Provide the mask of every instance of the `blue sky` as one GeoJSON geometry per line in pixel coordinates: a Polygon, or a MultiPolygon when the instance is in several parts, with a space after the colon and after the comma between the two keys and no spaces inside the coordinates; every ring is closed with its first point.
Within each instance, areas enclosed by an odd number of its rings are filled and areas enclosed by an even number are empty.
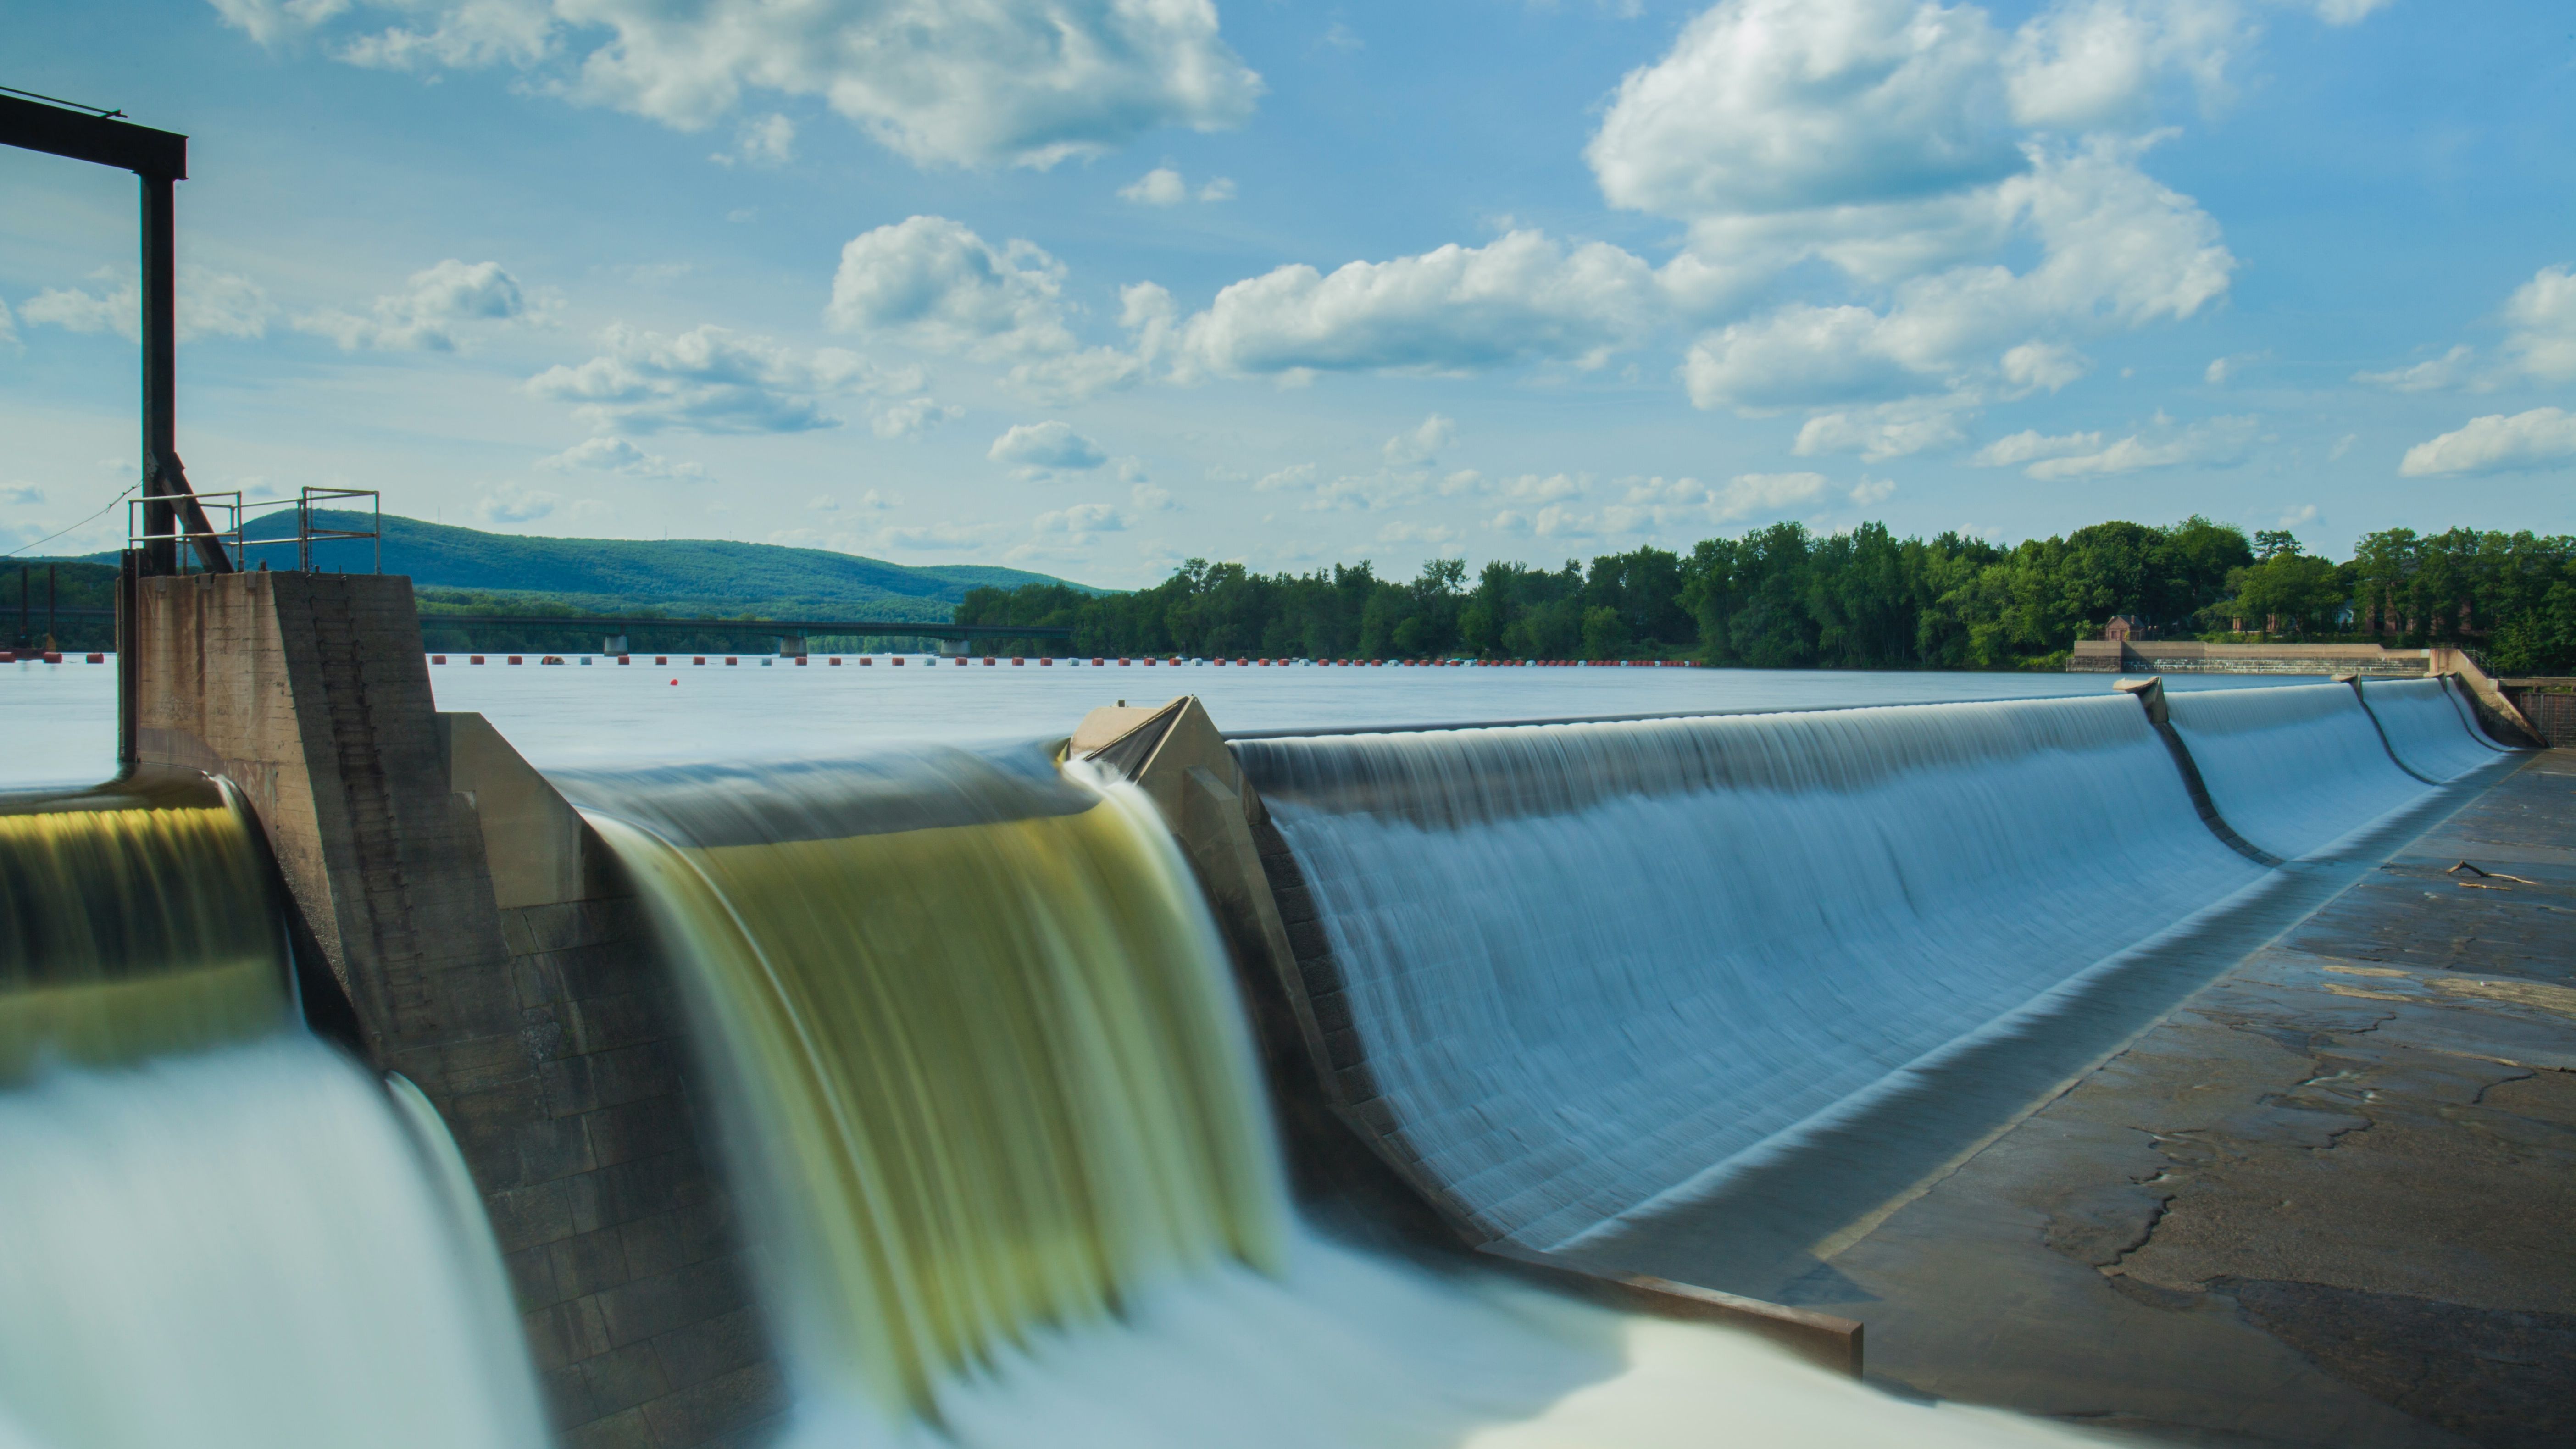
{"type": "MultiPolygon", "coordinates": [[[[1115,586],[1148,582],[1192,554],[1298,570],[1366,558],[1400,574],[1432,555],[1552,561],[1796,520],[2021,539],[2112,517],[2288,526],[2321,552],[2388,525],[2576,531],[2576,19],[2563,4],[2437,5],[2420,0],[2087,0],[1980,7],[1885,0],[1729,0],[1716,6],[1479,0],[1379,8],[1188,0],[172,0],[33,8],[14,16],[0,83],[110,106],[195,138],[182,192],[182,453],[200,490],[382,487],[390,511],[513,532],[781,541],[911,562],[1001,562],[1115,586]]],[[[0,176],[0,545],[17,548],[81,522],[135,477],[132,178],[48,157],[3,153],[0,176]]],[[[121,509],[45,547],[110,546],[121,509]]]]}

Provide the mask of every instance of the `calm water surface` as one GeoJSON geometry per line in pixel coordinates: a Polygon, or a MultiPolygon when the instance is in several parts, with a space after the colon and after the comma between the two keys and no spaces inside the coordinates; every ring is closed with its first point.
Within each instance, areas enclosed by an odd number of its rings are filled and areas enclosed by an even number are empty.
{"type": "MultiPolygon", "coordinates": [[[[1154,704],[1184,692],[1199,694],[1222,729],[1256,731],[1705,711],[1812,709],[1863,705],[2097,694],[2113,687],[2104,675],[1585,668],[1453,669],[1091,665],[934,664],[917,657],[905,666],[762,665],[758,655],[736,666],[444,664],[430,671],[440,709],[483,712],[532,762],[556,766],[692,759],[831,755],[878,740],[1033,738],[1067,734],[1089,709],[1119,701],[1154,704]]],[[[114,667],[73,663],[0,665],[0,788],[89,783],[113,773],[114,667]]],[[[2291,683],[2281,676],[2184,676],[2167,681],[2177,690],[2291,683]]]]}

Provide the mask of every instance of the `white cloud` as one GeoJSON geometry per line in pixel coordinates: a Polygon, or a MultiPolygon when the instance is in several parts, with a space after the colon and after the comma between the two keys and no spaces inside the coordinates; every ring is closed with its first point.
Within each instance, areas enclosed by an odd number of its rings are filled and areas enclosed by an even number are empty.
{"type": "Polygon", "coordinates": [[[879,438],[889,440],[919,436],[938,424],[963,417],[966,410],[961,406],[940,403],[927,395],[905,399],[876,403],[871,406],[869,419],[871,432],[879,438]]]}
{"type": "Polygon", "coordinates": [[[1967,441],[1961,422],[1963,401],[1944,398],[1925,403],[1905,402],[1811,416],[1801,427],[1792,451],[1802,457],[1833,453],[1857,453],[1870,462],[1911,455],[1931,449],[1956,446],[1967,441]]]}
{"type": "MultiPolygon", "coordinates": [[[[182,342],[208,337],[256,338],[264,336],[276,312],[262,288],[243,276],[184,265],[177,272],[176,338],[182,342]]],[[[139,340],[141,327],[140,292],[135,280],[121,279],[113,269],[101,269],[91,279],[112,284],[95,293],[82,289],[48,288],[21,304],[18,314],[30,325],[52,325],[77,333],[113,332],[130,341],[139,340]]],[[[14,338],[4,307],[0,306],[0,342],[14,338]]]]}
{"type": "Polygon", "coordinates": [[[1126,521],[1113,506],[1097,502],[1076,504],[1039,514],[1032,521],[1032,533],[1051,542],[1088,545],[1099,533],[1122,531],[1126,528],[1126,521]]]}
{"type": "Polygon", "coordinates": [[[2189,317],[2225,293],[2235,263],[2206,212],[2134,168],[2138,144],[2096,139],[2070,152],[2033,148],[2031,170],[1994,188],[1994,203],[2039,244],[2039,263],[2019,274],[2002,265],[1958,267],[1913,278],[1896,286],[1888,310],[1798,303],[1705,336],[1691,349],[1681,373],[1695,406],[1753,408],[1895,399],[1970,386],[1996,375],[2020,387],[2065,385],[2083,364],[2071,347],[2034,338],[1996,356],[2010,338],[2048,331],[2099,330],[2189,317]]]}
{"type": "Polygon", "coordinates": [[[1014,365],[1005,378],[1011,385],[1050,405],[1076,404],[1105,392],[1134,386],[1145,377],[1146,364],[1141,357],[1112,347],[1100,346],[1014,365]]]}
{"type": "Polygon", "coordinates": [[[539,466],[557,471],[584,469],[606,471],[637,478],[699,482],[707,479],[705,468],[696,462],[672,459],[648,452],[621,438],[595,437],[540,461],[539,466]]]}
{"type": "Polygon", "coordinates": [[[1905,0],[1723,0],[1686,26],[1664,59],[1625,76],[1586,155],[1612,205],[1678,217],[1792,211],[1930,193],[2000,180],[2023,164],[2005,128],[2006,100],[1997,61],[2004,42],[1975,6],[1952,9],[1905,0]]]}
{"type": "Polygon", "coordinates": [[[2392,2],[2392,0],[2314,0],[2314,8],[2320,19],[2332,25],[2350,25],[2364,19],[2370,14],[2392,2]]]}
{"type": "Polygon", "coordinates": [[[0,300],[0,346],[17,347],[18,341],[14,318],[11,310],[4,300],[0,300]]]}
{"type": "Polygon", "coordinates": [[[517,485],[506,481],[484,487],[474,506],[475,516],[484,523],[503,525],[532,522],[547,517],[555,511],[560,501],[552,492],[519,489],[517,485]]]}
{"type": "Polygon", "coordinates": [[[1017,465],[1026,469],[1084,471],[1101,467],[1108,460],[1097,444],[1062,421],[1051,420],[1038,423],[1015,425],[994,440],[986,456],[993,461],[1017,465]]]}
{"type": "Polygon", "coordinates": [[[879,546],[910,551],[949,552],[980,549],[996,539],[1004,531],[996,524],[968,524],[948,521],[922,526],[889,527],[879,530],[876,536],[879,546]]]}
{"type": "Polygon", "coordinates": [[[1335,20],[1329,27],[1322,38],[1324,45],[1347,52],[1355,52],[1365,48],[1365,41],[1343,21],[1335,20]]]}
{"type": "Polygon", "coordinates": [[[2576,277],[2566,265],[2544,268],[2510,297],[2504,313],[2512,328],[2504,347],[2529,376],[2550,381],[2576,380],[2576,277]]]}
{"type": "Polygon", "coordinates": [[[2176,425],[2160,414],[2147,428],[2105,444],[2101,432],[2089,432],[2052,437],[2029,431],[2005,438],[1979,451],[1971,461],[1981,466],[2025,466],[2025,476],[2044,481],[2123,474],[2143,470],[2189,465],[2221,467],[2242,463],[2256,439],[2258,423],[2253,417],[2219,417],[2188,425],[2176,425]]]}
{"type": "Polygon", "coordinates": [[[2472,374],[2473,348],[2458,344],[2442,356],[2399,369],[2354,373],[2354,380],[2403,392],[2435,391],[2474,385],[2472,374]]]}
{"type": "Polygon", "coordinates": [[[528,380],[526,388],[535,397],[574,405],[576,414],[602,431],[638,435],[673,429],[713,433],[782,433],[836,427],[841,421],[824,409],[825,398],[851,392],[908,393],[918,391],[923,382],[916,368],[886,374],[849,351],[828,348],[802,354],[768,338],[738,334],[710,325],[670,337],[620,325],[602,333],[602,354],[578,365],[558,365],[528,380]]]}
{"type": "Polygon", "coordinates": [[[1148,512],[1177,511],[1180,506],[1169,491],[1146,483],[1140,483],[1131,488],[1131,503],[1138,512],[1148,512]]]}
{"type": "Polygon", "coordinates": [[[2555,407],[2544,407],[2509,416],[2499,414],[2477,417],[2459,429],[2410,448],[2402,458],[2398,472],[2407,477],[2492,473],[2556,468],[2576,458],[2576,415],[2555,407]]]}
{"type": "Polygon", "coordinates": [[[1377,542],[1388,544],[1417,544],[1441,547],[1455,543],[1465,537],[1461,530],[1445,524],[1429,524],[1398,520],[1389,522],[1378,531],[1377,542]]]}
{"type": "Polygon", "coordinates": [[[1267,492],[1310,487],[1317,474],[1317,466],[1311,463],[1302,463],[1276,470],[1261,477],[1253,483],[1253,492],[1267,492]]]}
{"type": "Polygon", "coordinates": [[[894,337],[932,350],[964,353],[986,359],[1070,352],[1076,344],[1065,324],[1060,296],[1065,268],[1035,244],[1016,239],[997,249],[961,223],[942,217],[917,215],[861,234],[844,246],[825,317],[837,329],[894,337]]]}
{"type": "Polygon", "coordinates": [[[1117,193],[1121,198],[1139,204],[1161,207],[1175,206],[1188,199],[1188,187],[1180,172],[1170,167],[1157,167],[1117,193]]]}
{"type": "Polygon", "coordinates": [[[1714,521],[1725,522],[1758,515],[1774,515],[1822,496],[1830,481],[1823,475],[1812,472],[1783,473],[1752,473],[1737,475],[1720,488],[1710,491],[1709,508],[1714,521]]]}
{"type": "Polygon", "coordinates": [[[41,488],[31,485],[0,486],[0,501],[15,506],[22,506],[40,504],[46,500],[41,488]]]}
{"type": "Polygon", "coordinates": [[[2082,0],[2043,11],[2019,30],[2004,58],[2014,119],[2029,127],[2067,131],[2146,122],[2159,79],[2168,72],[2186,77],[2198,90],[2206,107],[2226,99],[2230,65],[2253,45],[2256,35],[2233,0],[2082,0]]]}
{"type": "Polygon", "coordinates": [[[2043,459],[2058,458],[2099,451],[2102,439],[2101,432],[2085,432],[2051,437],[2032,430],[2026,430],[1987,445],[1972,456],[1971,463],[1983,467],[2015,466],[2043,459]]]}
{"type": "Polygon", "coordinates": [[[1896,491],[1896,484],[1891,480],[1873,480],[1865,478],[1849,491],[1848,497],[1855,506],[1868,507],[1884,501],[1896,491]]]}
{"type": "Polygon", "coordinates": [[[715,153],[710,159],[727,166],[743,165],[759,169],[777,169],[792,160],[796,128],[794,122],[782,114],[773,113],[744,123],[738,131],[736,145],[731,151],[715,153]]]}
{"type": "Polygon", "coordinates": [[[736,110],[748,92],[818,98],[915,164],[1050,166],[1066,158],[1101,154],[1161,125],[1225,128],[1248,119],[1263,83],[1220,38],[1212,0],[1123,0],[1119,3],[1007,0],[940,5],[831,0],[782,5],[763,0],[214,0],[225,19],[269,45],[329,27],[329,53],[352,64],[411,70],[508,66],[529,73],[535,89],[697,130],[736,110]]]}
{"type": "Polygon", "coordinates": [[[1569,360],[1589,367],[1644,331],[1656,318],[1659,291],[1653,270],[1641,259],[1605,242],[1566,247],[1536,231],[1513,231],[1481,248],[1446,245],[1428,253],[1376,263],[1352,261],[1327,276],[1301,263],[1231,284],[1181,328],[1184,369],[1236,376],[1378,369],[1454,372],[1538,359],[1569,360]]]}
{"type": "Polygon", "coordinates": [[[1438,452],[1454,441],[1456,434],[1454,420],[1438,414],[1430,414],[1417,427],[1389,438],[1382,447],[1383,458],[1390,467],[1413,467],[1434,461],[1438,452]]]}
{"type": "Polygon", "coordinates": [[[2084,376],[2091,368],[2090,360],[2070,346],[2032,341],[2010,348],[2001,357],[2001,370],[2005,382],[2020,394],[2042,389],[2053,393],[2084,376]]]}
{"type": "Polygon", "coordinates": [[[1153,169],[1117,193],[1121,199],[1143,205],[1166,208],[1179,205],[1194,198],[1202,202],[1216,202],[1231,199],[1236,193],[1235,183],[1230,179],[1221,177],[1212,179],[1193,192],[1181,172],[1168,166],[1153,169]]]}
{"type": "Polygon", "coordinates": [[[495,261],[467,264],[451,258],[410,276],[403,291],[375,298],[366,317],[334,310],[297,317],[293,325],[298,330],[330,337],[343,349],[456,351],[464,343],[463,323],[499,323],[528,318],[533,310],[521,284],[495,261]]]}

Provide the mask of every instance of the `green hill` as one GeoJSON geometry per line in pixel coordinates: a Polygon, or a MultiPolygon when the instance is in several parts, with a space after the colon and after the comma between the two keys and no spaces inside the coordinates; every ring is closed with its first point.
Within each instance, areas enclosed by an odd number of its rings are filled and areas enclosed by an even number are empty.
{"type": "MultiPolygon", "coordinates": [[[[757,613],[769,617],[862,617],[943,623],[970,588],[1064,582],[1033,572],[978,565],[915,567],[824,550],[715,540],[612,540],[498,535],[389,515],[383,517],[383,572],[411,575],[426,607],[461,604],[497,611],[547,604],[603,613],[650,610],[680,615],[757,613]],[[450,591],[473,595],[470,599],[442,599],[450,591]]],[[[374,543],[362,540],[316,543],[316,565],[327,571],[365,571],[374,567],[374,543]]],[[[247,533],[253,538],[293,538],[293,513],[280,511],[253,521],[247,533]]],[[[292,547],[250,548],[252,567],[265,558],[272,568],[293,567],[292,547]]],[[[316,511],[316,527],[365,527],[365,515],[316,511]]],[[[1087,595],[1102,591],[1074,584],[1087,595]]]]}

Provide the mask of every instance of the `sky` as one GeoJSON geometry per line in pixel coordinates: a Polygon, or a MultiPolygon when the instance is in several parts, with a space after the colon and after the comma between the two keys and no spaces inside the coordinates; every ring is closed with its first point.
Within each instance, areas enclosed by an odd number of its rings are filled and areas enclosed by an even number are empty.
{"type": "MultiPolygon", "coordinates": [[[[773,541],[914,563],[1000,563],[1117,588],[1152,583],[1190,556],[1302,571],[1365,559],[1400,577],[1434,556],[1553,563],[1794,521],[2019,541],[2111,518],[2285,528],[2328,555],[2379,528],[2576,529],[2576,14],[2560,0],[2083,0],[1978,6],[1884,0],[1434,0],[1388,7],[1201,0],[103,0],[14,11],[0,84],[107,107],[193,138],[181,192],[181,454],[198,489],[274,501],[309,485],[381,489],[388,512],[520,534],[773,541]]],[[[61,158],[0,151],[0,548],[58,554],[117,546],[137,464],[134,178],[61,158]]]]}

